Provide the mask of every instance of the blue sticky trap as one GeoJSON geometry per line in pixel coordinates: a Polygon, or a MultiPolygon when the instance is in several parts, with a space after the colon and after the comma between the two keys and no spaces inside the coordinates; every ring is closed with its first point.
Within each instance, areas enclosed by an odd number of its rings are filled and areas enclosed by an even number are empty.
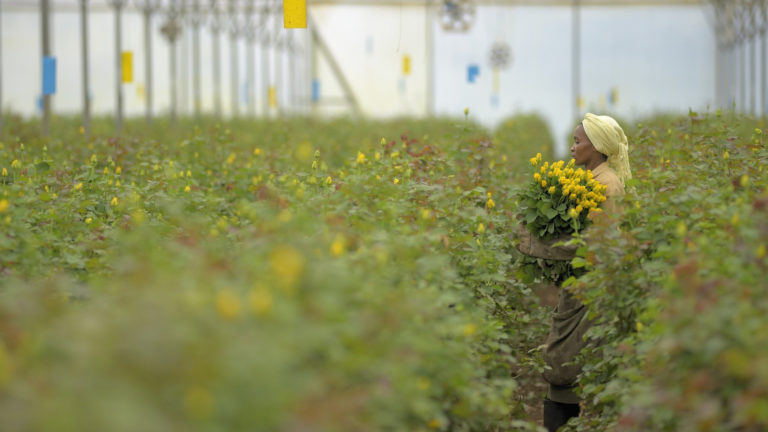
{"type": "Polygon", "coordinates": [[[320,97],[320,81],[317,79],[313,79],[312,82],[312,101],[315,102],[319,101],[320,97]]]}
{"type": "Polygon", "coordinates": [[[468,66],[467,71],[467,81],[470,83],[474,83],[475,81],[476,76],[479,75],[479,66],[474,64],[472,64],[468,66]]]}
{"type": "Polygon", "coordinates": [[[42,62],[42,91],[43,95],[50,95],[55,94],[56,90],[56,61],[55,57],[44,56],[42,62]]]}

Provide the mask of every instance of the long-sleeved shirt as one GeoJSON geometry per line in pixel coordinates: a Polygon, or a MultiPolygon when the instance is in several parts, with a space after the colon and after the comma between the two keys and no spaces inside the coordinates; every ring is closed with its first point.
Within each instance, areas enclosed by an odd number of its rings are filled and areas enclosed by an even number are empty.
{"type": "MultiPolygon", "coordinates": [[[[578,375],[581,371],[581,366],[576,364],[564,365],[573,361],[575,357],[587,343],[584,339],[585,334],[592,324],[585,316],[587,312],[587,308],[566,290],[560,288],[558,303],[553,315],[553,323],[546,343],[547,347],[544,352],[544,358],[550,369],[546,370],[543,375],[546,381],[550,383],[548,398],[557,402],[566,403],[579,403],[579,398],[572,390],[578,375]]],[[[621,211],[613,198],[624,195],[624,187],[616,173],[604,162],[592,171],[595,180],[607,187],[605,195],[608,199],[604,202],[602,207],[604,212],[612,214],[621,211]]]]}

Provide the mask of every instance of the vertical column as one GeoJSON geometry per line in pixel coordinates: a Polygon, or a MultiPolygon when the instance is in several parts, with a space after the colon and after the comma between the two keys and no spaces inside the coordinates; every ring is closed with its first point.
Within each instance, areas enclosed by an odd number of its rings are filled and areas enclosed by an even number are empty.
{"type": "Polygon", "coordinates": [[[426,115],[430,116],[434,114],[434,70],[434,40],[433,27],[434,23],[433,16],[433,8],[430,0],[425,0],[425,38],[426,60],[427,60],[425,77],[426,81],[426,115]]]}
{"type": "Polygon", "coordinates": [[[272,36],[268,30],[269,6],[269,0],[265,0],[261,18],[261,25],[259,26],[261,33],[262,50],[261,54],[262,68],[263,108],[264,117],[268,117],[270,112],[270,104],[269,100],[271,80],[270,77],[270,45],[272,40],[272,36]]]}
{"type": "Polygon", "coordinates": [[[89,92],[90,87],[88,45],[88,10],[87,8],[88,0],[80,0],[81,34],[82,64],[82,86],[83,108],[83,122],[84,138],[87,142],[90,137],[91,122],[90,121],[91,112],[89,92]]]}
{"type": "Polygon", "coordinates": [[[230,51],[230,66],[231,86],[230,90],[231,96],[231,113],[232,117],[237,117],[239,114],[239,75],[238,70],[239,66],[238,57],[238,42],[239,26],[235,0],[230,0],[229,21],[230,51]]]}
{"type": "Polygon", "coordinates": [[[219,35],[221,28],[221,18],[219,14],[218,7],[216,0],[211,0],[212,15],[211,28],[213,63],[213,69],[214,109],[216,117],[221,117],[221,99],[220,66],[219,35]]]}
{"type": "Polygon", "coordinates": [[[201,89],[200,70],[201,66],[200,55],[200,22],[201,20],[199,0],[194,0],[192,15],[191,20],[193,28],[193,62],[192,70],[193,78],[193,99],[195,116],[199,122],[201,115],[201,106],[202,102],[201,97],[201,89]]]}
{"type": "MultiPolygon", "coordinates": [[[[41,0],[41,27],[42,57],[51,57],[50,42],[50,30],[49,26],[50,22],[50,0],[41,0]]],[[[43,104],[42,134],[45,136],[49,135],[50,131],[51,101],[51,95],[47,94],[42,94],[43,104]]]]}

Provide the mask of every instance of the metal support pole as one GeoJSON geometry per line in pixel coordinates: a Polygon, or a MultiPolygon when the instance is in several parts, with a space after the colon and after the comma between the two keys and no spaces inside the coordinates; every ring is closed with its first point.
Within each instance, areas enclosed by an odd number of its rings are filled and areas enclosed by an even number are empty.
{"type": "Polygon", "coordinates": [[[296,113],[298,104],[296,95],[298,91],[297,75],[296,70],[296,55],[297,49],[294,44],[293,38],[291,38],[289,46],[287,48],[289,68],[289,82],[286,88],[290,90],[289,97],[289,108],[295,115],[296,113]]]}
{"type": "Polygon", "coordinates": [[[254,15],[255,9],[255,0],[251,0],[246,4],[245,16],[245,20],[243,29],[246,40],[246,57],[247,91],[248,113],[250,117],[256,117],[255,91],[256,87],[255,58],[256,41],[257,31],[255,24],[255,19],[254,15]]]}
{"type": "Polygon", "coordinates": [[[239,31],[237,12],[234,0],[230,0],[230,25],[229,29],[230,43],[230,66],[231,86],[230,90],[231,96],[231,115],[233,118],[238,116],[239,106],[239,84],[238,86],[239,76],[238,47],[238,43],[237,39],[239,31]]]}
{"type": "Polygon", "coordinates": [[[212,19],[211,28],[213,63],[213,73],[214,105],[214,109],[216,117],[221,117],[221,94],[220,71],[219,35],[221,27],[221,21],[218,10],[218,7],[215,0],[211,0],[212,14],[213,12],[212,19]]]}
{"type": "Polygon", "coordinates": [[[180,96],[180,112],[184,114],[188,114],[188,101],[189,79],[189,62],[188,58],[189,50],[189,33],[186,29],[186,17],[188,12],[187,5],[187,0],[181,0],[180,19],[180,34],[181,38],[180,51],[181,62],[180,85],[181,89],[180,96]]]}
{"type": "Polygon", "coordinates": [[[425,78],[426,80],[426,115],[431,117],[434,113],[434,74],[434,40],[433,27],[434,23],[433,14],[433,8],[430,0],[426,0],[425,5],[425,40],[427,61],[425,78]]]}
{"type": "Polygon", "coordinates": [[[146,103],[145,120],[147,123],[151,123],[152,119],[153,94],[152,65],[151,23],[151,17],[152,11],[148,2],[146,2],[143,9],[144,33],[145,57],[145,91],[146,103]]]}
{"type": "Polygon", "coordinates": [[[172,123],[176,123],[178,118],[177,97],[177,59],[176,46],[175,42],[171,42],[169,47],[170,61],[170,93],[171,97],[170,106],[170,118],[172,123]]]}
{"type": "Polygon", "coordinates": [[[766,33],[763,29],[761,36],[761,50],[760,48],[761,56],[761,109],[760,111],[762,116],[765,116],[767,112],[766,104],[768,103],[766,100],[766,59],[766,33]]]}
{"type": "Polygon", "coordinates": [[[200,53],[200,13],[199,0],[195,0],[193,6],[192,18],[193,32],[193,68],[192,72],[193,76],[193,93],[195,117],[200,120],[201,114],[201,89],[200,70],[201,66],[200,53]]]}
{"type": "Polygon", "coordinates": [[[83,122],[84,138],[87,142],[90,138],[91,124],[91,111],[89,94],[90,82],[89,72],[88,41],[88,0],[80,0],[81,35],[82,61],[82,74],[83,118],[83,122]]]}
{"type": "Polygon", "coordinates": [[[282,107],[281,98],[283,91],[283,59],[282,40],[281,36],[282,30],[282,18],[280,3],[276,1],[275,6],[275,19],[274,23],[275,27],[274,34],[274,52],[275,74],[274,84],[276,104],[276,109],[279,117],[282,113],[282,107]]]}
{"type": "Polygon", "coordinates": [[[580,51],[581,47],[580,40],[580,0],[573,0],[572,25],[572,39],[573,43],[572,48],[572,69],[573,113],[574,111],[573,120],[578,119],[580,116],[579,98],[581,93],[580,86],[580,67],[581,55],[580,51]]]}
{"type": "Polygon", "coordinates": [[[115,10],[115,56],[116,102],[115,125],[115,130],[116,134],[120,134],[122,132],[123,122],[123,102],[122,79],[122,45],[121,34],[122,30],[121,25],[121,14],[125,1],[123,0],[112,0],[112,4],[115,10]]]}
{"type": "Polygon", "coordinates": [[[261,60],[262,64],[263,112],[264,116],[268,117],[270,112],[269,95],[269,90],[271,82],[270,75],[270,46],[272,38],[268,29],[267,24],[269,16],[269,1],[267,0],[263,9],[261,20],[260,31],[262,32],[261,39],[262,43],[261,60]]]}
{"type": "MultiPolygon", "coordinates": [[[[42,57],[51,56],[50,41],[50,0],[41,0],[41,25],[42,33],[41,37],[42,45],[42,57]]],[[[42,135],[48,136],[50,132],[51,102],[51,95],[42,95],[43,101],[42,135]]]]}
{"type": "Polygon", "coordinates": [[[757,41],[754,36],[749,39],[751,39],[750,48],[751,46],[750,59],[750,115],[756,115],[756,81],[756,71],[755,73],[756,65],[756,51],[757,41]]]}

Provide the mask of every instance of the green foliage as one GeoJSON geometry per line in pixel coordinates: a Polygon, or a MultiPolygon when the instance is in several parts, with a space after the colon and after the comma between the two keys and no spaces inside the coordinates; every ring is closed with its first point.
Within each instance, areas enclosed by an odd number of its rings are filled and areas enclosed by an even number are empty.
{"type": "Polygon", "coordinates": [[[109,122],[96,121],[94,137],[85,143],[75,121],[58,118],[54,123],[55,139],[39,138],[35,124],[12,119],[0,150],[0,166],[9,168],[0,185],[0,226],[0,409],[5,427],[16,430],[316,430],[535,430],[523,417],[524,405],[540,396],[528,384],[537,378],[522,367],[537,364],[527,353],[541,343],[543,312],[525,284],[515,281],[509,233],[515,205],[509,175],[520,161],[500,151],[481,128],[463,119],[384,123],[346,120],[214,123],[204,119],[198,126],[174,127],[159,118],[151,127],[129,122],[124,137],[108,137],[109,122]]]}
{"type": "Polygon", "coordinates": [[[763,330],[767,325],[765,279],[768,207],[766,162],[768,158],[761,123],[723,113],[700,115],[692,112],[686,119],[661,117],[639,126],[632,139],[633,179],[620,226],[600,226],[582,257],[590,271],[569,286],[590,308],[590,316],[596,321],[590,335],[603,343],[584,352],[584,374],[580,380],[581,392],[588,404],[589,414],[575,423],[578,430],[764,430],[767,426],[764,362],[768,355],[763,330]]]}

